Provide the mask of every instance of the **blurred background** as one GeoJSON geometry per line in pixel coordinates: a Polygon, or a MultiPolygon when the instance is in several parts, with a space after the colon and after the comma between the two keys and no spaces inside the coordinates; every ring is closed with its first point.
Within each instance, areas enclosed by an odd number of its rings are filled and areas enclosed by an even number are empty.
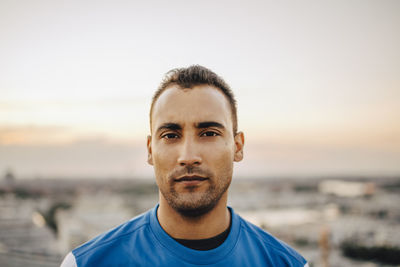
{"type": "Polygon", "coordinates": [[[232,88],[238,101],[239,129],[246,133],[245,160],[235,165],[235,176],[230,195],[230,205],[246,217],[296,248],[315,266],[396,266],[400,264],[400,211],[398,207],[400,184],[400,1],[371,1],[200,1],[21,1],[1,0],[0,8],[0,266],[58,266],[63,256],[74,247],[94,236],[154,206],[158,202],[152,167],[146,164],[146,137],[149,132],[148,113],[152,95],[166,72],[173,68],[199,64],[208,67],[224,78],[232,88]]]}

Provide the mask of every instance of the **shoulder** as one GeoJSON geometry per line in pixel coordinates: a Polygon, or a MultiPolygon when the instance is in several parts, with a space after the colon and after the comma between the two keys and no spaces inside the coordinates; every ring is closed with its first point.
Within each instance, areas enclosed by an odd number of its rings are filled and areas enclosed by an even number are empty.
{"type": "Polygon", "coordinates": [[[134,236],[140,233],[149,223],[149,213],[152,211],[148,211],[140,215],[98,236],[71,251],[73,255],[76,259],[87,254],[92,254],[101,251],[106,250],[110,247],[115,247],[115,244],[122,245],[134,236]]]}
{"type": "Polygon", "coordinates": [[[74,255],[70,252],[69,252],[64,259],[60,266],[61,267],[77,267],[77,266],[74,255]]]}
{"type": "Polygon", "coordinates": [[[276,263],[284,261],[285,262],[290,263],[290,266],[307,266],[307,261],[295,250],[286,243],[271,235],[271,234],[257,226],[247,221],[239,216],[241,223],[241,230],[243,235],[245,235],[247,240],[251,240],[252,243],[267,254],[271,261],[276,261],[276,263]]]}

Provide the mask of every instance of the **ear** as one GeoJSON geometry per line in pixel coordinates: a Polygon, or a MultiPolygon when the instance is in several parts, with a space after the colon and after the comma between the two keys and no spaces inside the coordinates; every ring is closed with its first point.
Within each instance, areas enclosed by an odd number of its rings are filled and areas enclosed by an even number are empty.
{"type": "Polygon", "coordinates": [[[234,161],[238,162],[242,160],[243,158],[243,154],[244,140],[244,136],[243,132],[239,132],[235,135],[234,139],[235,143],[235,148],[234,161]]]}
{"type": "Polygon", "coordinates": [[[151,165],[153,165],[152,153],[151,140],[151,135],[148,135],[147,138],[147,145],[148,157],[147,162],[151,165]]]}

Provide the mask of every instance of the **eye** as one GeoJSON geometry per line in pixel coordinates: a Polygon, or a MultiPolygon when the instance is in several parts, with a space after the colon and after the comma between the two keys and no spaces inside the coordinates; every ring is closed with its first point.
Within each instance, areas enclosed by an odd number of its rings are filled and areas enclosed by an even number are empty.
{"type": "Polygon", "coordinates": [[[214,137],[219,135],[219,134],[213,131],[208,131],[204,132],[200,135],[203,137],[214,137]]]}
{"type": "Polygon", "coordinates": [[[179,137],[177,134],[173,133],[169,133],[162,135],[161,138],[166,139],[175,139],[179,137]]]}

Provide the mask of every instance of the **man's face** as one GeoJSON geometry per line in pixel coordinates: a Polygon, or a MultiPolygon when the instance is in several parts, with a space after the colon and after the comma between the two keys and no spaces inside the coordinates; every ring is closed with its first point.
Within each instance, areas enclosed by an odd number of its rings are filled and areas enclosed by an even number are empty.
{"type": "Polygon", "coordinates": [[[229,103],[225,96],[216,88],[206,85],[202,85],[189,89],[182,89],[176,86],[169,87],[161,94],[154,106],[152,117],[152,136],[148,138],[149,163],[154,166],[156,179],[161,195],[171,207],[183,215],[195,217],[206,213],[211,210],[226,193],[232,179],[233,161],[239,161],[243,158],[242,150],[244,141],[242,132],[233,137],[231,109],[229,103]]]}

